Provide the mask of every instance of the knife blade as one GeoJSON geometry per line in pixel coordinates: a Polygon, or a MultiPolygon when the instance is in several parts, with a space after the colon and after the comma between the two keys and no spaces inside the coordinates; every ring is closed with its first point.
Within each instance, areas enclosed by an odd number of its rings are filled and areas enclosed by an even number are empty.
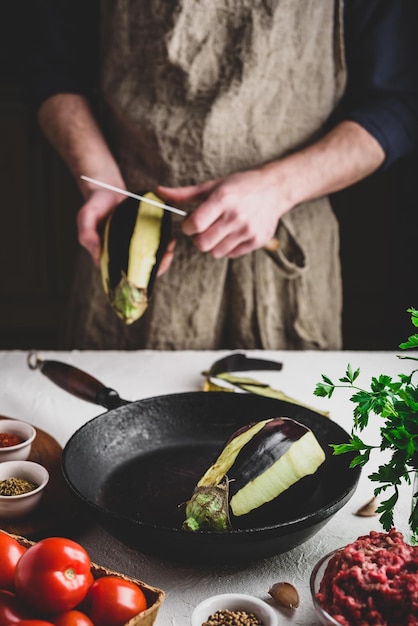
{"type": "Polygon", "coordinates": [[[125,196],[131,197],[138,200],[148,203],[163,209],[177,214],[182,216],[186,216],[187,212],[183,210],[171,206],[145,197],[141,195],[125,190],[101,181],[88,177],[84,175],[81,175],[81,179],[106,189],[117,192],[125,196]]]}

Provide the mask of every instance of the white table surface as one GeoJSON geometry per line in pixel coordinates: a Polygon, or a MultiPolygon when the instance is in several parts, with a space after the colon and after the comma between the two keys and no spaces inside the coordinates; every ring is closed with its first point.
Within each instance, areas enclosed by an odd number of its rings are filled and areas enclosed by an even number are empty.
{"type": "MultiPolygon", "coordinates": [[[[94,524],[80,534],[77,539],[88,549],[93,561],[111,569],[125,573],[164,590],[166,597],[157,618],[156,626],[189,626],[193,607],[207,596],[228,591],[252,594],[269,602],[268,590],[274,582],[287,581],[297,586],[301,600],[299,608],[291,612],[278,610],[281,624],[312,626],[318,624],[310,598],[308,582],[313,565],[325,553],[350,542],[373,529],[382,530],[377,517],[362,518],[354,515],[355,511],[373,496],[374,484],[367,478],[380,459],[376,455],[370,464],[365,468],[354,496],[318,533],[304,544],[286,553],[244,566],[213,567],[180,565],[144,555],[126,547],[94,524]]],[[[159,352],[145,351],[117,352],[109,351],[85,352],[40,352],[41,359],[56,359],[79,367],[119,393],[122,398],[133,400],[164,394],[200,390],[203,382],[201,372],[228,352],[159,352]]],[[[283,369],[279,372],[254,372],[250,375],[319,410],[330,411],[330,417],[347,430],[351,430],[353,405],[349,400],[350,392],[341,390],[330,400],[314,396],[313,391],[323,373],[335,381],[344,374],[347,364],[362,370],[358,383],[368,389],[372,377],[383,373],[396,377],[400,372],[409,373],[414,367],[414,362],[397,358],[397,352],[297,352],[247,351],[246,355],[283,361],[283,369]]],[[[103,408],[75,398],[54,385],[38,371],[31,371],[27,366],[25,351],[0,352],[0,415],[26,420],[49,433],[63,446],[75,430],[93,417],[104,412],[103,408]]],[[[396,510],[395,526],[406,535],[411,496],[410,487],[401,489],[401,498],[396,510]]],[[[379,419],[374,417],[366,437],[371,444],[377,441],[379,419]]]]}

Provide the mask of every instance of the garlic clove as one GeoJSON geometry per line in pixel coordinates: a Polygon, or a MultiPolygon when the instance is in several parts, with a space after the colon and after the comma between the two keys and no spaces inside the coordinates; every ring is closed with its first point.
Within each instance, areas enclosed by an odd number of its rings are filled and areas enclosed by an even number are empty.
{"type": "Polygon", "coordinates": [[[268,592],[273,599],[277,605],[287,608],[297,608],[300,602],[299,595],[297,589],[291,584],[287,582],[279,582],[272,585],[268,592]]]}

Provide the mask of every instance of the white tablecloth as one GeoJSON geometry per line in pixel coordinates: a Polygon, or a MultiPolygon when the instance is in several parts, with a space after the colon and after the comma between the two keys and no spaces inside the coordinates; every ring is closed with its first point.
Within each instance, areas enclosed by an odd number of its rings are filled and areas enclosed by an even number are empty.
{"type": "MultiPolygon", "coordinates": [[[[287,581],[297,586],[301,599],[300,607],[292,612],[280,611],[281,623],[308,626],[318,624],[310,598],[308,582],[313,565],[324,554],[351,541],[373,529],[382,530],[377,517],[362,518],[352,514],[372,496],[374,484],[367,478],[380,459],[375,455],[373,462],[363,470],[359,486],[351,500],[328,523],[319,533],[302,545],[284,554],[244,566],[212,567],[196,567],[180,565],[147,556],[126,547],[95,525],[90,526],[77,537],[86,548],[95,562],[163,589],[167,594],[155,624],[159,626],[188,626],[193,607],[207,596],[228,591],[249,593],[269,601],[268,590],[274,582],[287,581]]],[[[119,392],[122,398],[133,400],[169,393],[201,390],[203,379],[201,372],[228,352],[158,352],[144,351],[122,352],[42,352],[41,359],[54,359],[75,365],[119,392]]],[[[283,369],[279,372],[254,372],[250,375],[319,410],[330,411],[330,417],[347,430],[351,430],[353,405],[348,391],[337,391],[331,400],[315,397],[312,391],[325,373],[335,381],[344,374],[347,364],[361,368],[359,385],[368,388],[372,377],[384,373],[396,377],[401,372],[409,373],[414,367],[414,362],[397,358],[396,353],[382,352],[266,352],[252,351],[246,355],[283,361],[283,369]]],[[[52,435],[63,446],[74,431],[91,418],[104,412],[103,408],[75,398],[54,385],[38,371],[31,371],[27,366],[27,353],[19,351],[0,352],[0,415],[28,421],[52,435]]],[[[406,536],[411,494],[410,488],[404,487],[396,511],[395,524],[406,536]]],[[[375,417],[366,435],[370,443],[377,442],[379,419],[375,417]]]]}

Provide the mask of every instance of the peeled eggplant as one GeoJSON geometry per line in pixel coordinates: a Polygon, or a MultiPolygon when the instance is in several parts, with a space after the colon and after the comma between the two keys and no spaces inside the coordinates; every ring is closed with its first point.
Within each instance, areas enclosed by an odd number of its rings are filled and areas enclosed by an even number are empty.
{"type": "Polygon", "coordinates": [[[285,501],[285,494],[301,481],[314,474],[325,460],[325,453],[311,430],[302,424],[288,417],[278,417],[261,421],[244,427],[235,432],[225,445],[219,456],[200,479],[192,496],[186,505],[186,518],[182,528],[189,530],[200,530],[205,529],[228,530],[232,525],[231,518],[235,520],[259,511],[273,502],[278,506],[285,501]],[[224,495],[223,499],[219,496],[219,488],[224,495]]]}
{"type": "MultiPolygon", "coordinates": [[[[171,230],[171,215],[163,209],[143,200],[139,201],[129,197],[118,205],[106,221],[103,238],[101,262],[100,266],[103,288],[114,311],[126,324],[131,324],[141,317],[147,309],[160,263],[169,242],[171,230]]],[[[140,194],[153,201],[162,202],[155,194],[150,192],[140,194]]]]}

